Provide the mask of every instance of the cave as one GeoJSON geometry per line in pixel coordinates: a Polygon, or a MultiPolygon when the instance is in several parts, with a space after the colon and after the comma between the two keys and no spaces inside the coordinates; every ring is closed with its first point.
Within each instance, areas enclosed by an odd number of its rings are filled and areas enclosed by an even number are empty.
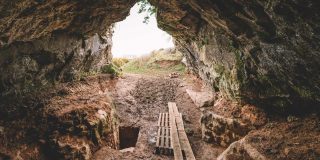
{"type": "MultiPolygon", "coordinates": [[[[91,159],[105,150],[99,149],[106,146],[112,149],[133,147],[137,141],[137,136],[142,133],[139,128],[121,128],[117,130],[119,123],[136,116],[117,116],[115,110],[125,103],[113,103],[121,96],[109,98],[110,76],[101,73],[109,69],[112,58],[112,40],[114,24],[123,20],[128,16],[131,8],[138,2],[143,4],[150,3],[154,8],[150,10],[156,15],[158,27],[173,37],[175,48],[183,54],[188,71],[216,93],[214,101],[205,104],[219,106],[202,113],[199,110],[188,116],[197,118],[185,126],[198,127],[195,135],[201,135],[201,139],[207,143],[221,146],[224,150],[209,158],[223,159],[230,156],[240,159],[315,159],[320,157],[319,135],[320,77],[319,65],[320,61],[320,3],[316,0],[278,0],[270,1],[254,0],[250,1],[238,0],[205,0],[201,1],[191,0],[83,0],[77,1],[57,0],[29,0],[12,1],[0,0],[0,142],[0,158],[23,159],[41,158],[41,146],[45,145],[55,149],[61,159],[91,159]],[[223,115],[220,110],[234,112],[223,115]],[[269,137],[268,133],[275,133],[276,137],[269,137]],[[291,137],[301,137],[296,140],[291,137]]],[[[128,103],[133,106],[136,102],[148,106],[156,101],[150,95],[173,101],[180,89],[172,89],[180,84],[173,81],[156,79],[152,81],[137,81],[136,92],[131,95],[137,101],[128,103]],[[163,94],[157,92],[157,86],[164,86],[167,92],[163,94]],[[141,100],[141,95],[149,98],[141,100]]],[[[149,110],[128,108],[128,112],[144,115],[148,112],[163,112],[163,108],[151,106],[149,110]]],[[[196,156],[201,157],[203,153],[196,149],[196,156]]],[[[144,118],[154,121],[156,116],[144,118]]],[[[178,103],[187,103],[186,98],[178,103]]]]}

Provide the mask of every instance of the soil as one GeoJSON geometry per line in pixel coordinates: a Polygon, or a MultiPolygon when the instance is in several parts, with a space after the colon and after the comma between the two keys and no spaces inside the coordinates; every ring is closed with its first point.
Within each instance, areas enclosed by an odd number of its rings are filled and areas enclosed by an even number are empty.
{"type": "Polygon", "coordinates": [[[270,122],[262,128],[258,130],[253,131],[246,136],[250,144],[269,159],[302,160],[320,160],[320,116],[316,114],[312,114],[305,117],[297,117],[291,116],[286,119],[279,120],[270,122]]]}
{"type": "Polygon", "coordinates": [[[115,147],[117,145],[113,136],[114,127],[111,122],[112,114],[111,112],[112,108],[106,85],[110,80],[110,75],[100,75],[85,78],[81,81],[68,83],[62,83],[48,90],[44,89],[16,100],[12,96],[12,99],[8,99],[0,104],[1,111],[0,118],[0,159],[7,156],[13,159],[42,159],[66,159],[59,157],[55,157],[57,148],[48,148],[48,144],[51,147],[56,146],[55,141],[59,141],[60,144],[67,144],[71,146],[77,146],[78,140],[90,146],[93,151],[98,149],[97,142],[101,145],[115,147]],[[99,138],[97,135],[90,134],[97,128],[94,125],[100,121],[96,116],[99,110],[103,111],[108,117],[104,123],[109,125],[105,128],[111,130],[99,138]]]}
{"type": "Polygon", "coordinates": [[[186,92],[186,89],[200,90],[203,85],[197,78],[190,75],[184,77],[175,78],[140,75],[130,74],[126,74],[121,79],[111,81],[110,89],[116,107],[115,108],[119,117],[120,126],[140,127],[140,132],[136,146],[132,152],[127,152],[123,153],[117,150],[114,150],[107,147],[101,149],[94,155],[94,159],[165,159],[173,159],[173,156],[164,156],[154,154],[157,130],[156,124],[157,125],[159,113],[163,113],[168,112],[167,106],[168,102],[176,102],[178,109],[183,115],[185,123],[185,129],[186,131],[196,158],[203,160],[215,159],[225,148],[206,143],[201,140],[201,128],[200,122],[201,112],[194,104],[186,92]],[[110,155],[107,158],[106,155],[110,155]]]}
{"type": "MultiPolygon", "coordinates": [[[[42,144],[48,144],[52,140],[57,140],[74,148],[90,146],[92,153],[92,159],[103,160],[139,159],[144,160],[158,159],[165,160],[173,159],[173,156],[154,155],[157,129],[158,114],[168,112],[167,103],[171,101],[176,103],[179,110],[182,114],[187,134],[196,158],[200,160],[215,160],[226,148],[204,142],[201,137],[201,129],[200,120],[203,111],[196,107],[187,93],[185,89],[191,89],[195,91],[202,91],[207,89],[201,80],[191,75],[165,76],[153,76],[147,75],[125,74],[122,78],[112,79],[106,75],[100,75],[86,78],[81,81],[62,84],[47,91],[43,91],[29,95],[18,101],[7,99],[0,104],[0,159],[5,159],[9,157],[13,159],[48,159],[42,144]],[[97,118],[97,113],[101,113],[102,109],[108,117],[104,123],[109,129],[99,136],[87,134],[97,130],[94,126],[101,122],[97,118]],[[118,142],[116,136],[121,134],[117,129],[115,124],[134,137],[138,135],[137,139],[130,139],[130,143],[124,143],[118,142]],[[122,150],[118,149],[121,144],[126,147],[132,147],[122,150]]],[[[214,105],[205,109],[225,117],[239,119],[244,122],[248,121],[255,127],[246,137],[247,142],[268,159],[295,160],[299,159],[316,160],[320,159],[320,114],[305,115],[304,117],[268,115],[262,110],[250,105],[241,107],[237,104],[225,100],[217,94],[214,105]]],[[[61,149],[61,145],[52,150],[61,149]]]]}

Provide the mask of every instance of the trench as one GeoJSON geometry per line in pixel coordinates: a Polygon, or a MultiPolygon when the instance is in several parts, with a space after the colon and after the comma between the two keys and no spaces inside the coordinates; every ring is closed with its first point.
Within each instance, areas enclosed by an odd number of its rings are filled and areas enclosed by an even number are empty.
{"type": "Polygon", "coordinates": [[[139,127],[135,127],[121,126],[123,127],[119,127],[119,149],[122,150],[128,148],[135,147],[138,139],[139,135],[140,128],[139,127]]]}

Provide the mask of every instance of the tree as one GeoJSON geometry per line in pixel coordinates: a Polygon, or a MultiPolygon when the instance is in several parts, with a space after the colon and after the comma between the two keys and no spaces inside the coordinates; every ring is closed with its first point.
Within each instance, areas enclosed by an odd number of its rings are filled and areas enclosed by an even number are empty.
{"type": "Polygon", "coordinates": [[[146,13],[146,17],[145,15],[143,23],[147,23],[145,24],[149,23],[149,20],[152,15],[156,13],[156,7],[152,6],[148,1],[149,0],[139,0],[138,3],[139,7],[140,7],[138,12],[139,14],[146,13]]]}

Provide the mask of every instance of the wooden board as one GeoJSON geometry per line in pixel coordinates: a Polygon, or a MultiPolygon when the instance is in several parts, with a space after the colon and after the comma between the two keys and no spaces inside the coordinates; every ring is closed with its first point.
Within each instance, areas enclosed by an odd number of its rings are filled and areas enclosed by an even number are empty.
{"type": "Polygon", "coordinates": [[[175,104],[171,106],[173,106],[173,110],[176,123],[176,125],[178,133],[179,141],[182,152],[184,157],[188,160],[195,160],[195,156],[194,155],[189,141],[184,129],[184,125],[182,117],[182,114],[178,112],[177,106],[175,104]]]}
{"type": "Polygon", "coordinates": [[[175,103],[171,102],[168,103],[169,113],[160,113],[159,115],[158,126],[158,134],[156,144],[156,153],[161,154],[170,154],[171,156],[172,152],[173,152],[175,160],[195,160],[195,158],[191,147],[187,136],[184,129],[184,125],[182,117],[182,114],[178,112],[178,109],[175,103]]]}
{"type": "Polygon", "coordinates": [[[180,125],[177,124],[179,136],[180,146],[181,144],[181,149],[182,149],[185,156],[187,160],[195,160],[195,156],[194,155],[189,141],[185,131],[184,128],[178,128],[180,127],[184,127],[183,122],[182,117],[180,112],[179,116],[176,116],[176,119],[180,119],[178,121],[182,122],[181,123],[180,125]]]}
{"type": "Polygon", "coordinates": [[[174,155],[174,159],[177,160],[183,160],[183,156],[180,145],[179,138],[178,134],[175,120],[174,109],[176,106],[176,104],[171,102],[169,102],[168,105],[169,111],[170,123],[171,139],[171,144],[173,148],[174,155]]]}
{"type": "Polygon", "coordinates": [[[161,113],[159,114],[158,127],[157,137],[156,146],[156,151],[155,149],[156,154],[161,154],[172,155],[172,149],[170,141],[171,141],[170,132],[169,115],[168,113],[161,113]]]}

